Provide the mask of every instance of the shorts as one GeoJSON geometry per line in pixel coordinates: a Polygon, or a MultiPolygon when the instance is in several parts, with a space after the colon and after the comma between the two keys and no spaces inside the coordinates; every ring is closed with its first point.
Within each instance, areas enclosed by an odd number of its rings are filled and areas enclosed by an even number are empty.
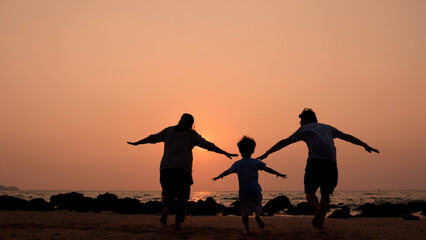
{"type": "Polygon", "coordinates": [[[319,187],[322,195],[329,195],[333,193],[335,188],[337,185],[338,178],[338,174],[337,165],[333,162],[328,160],[320,159],[312,159],[308,161],[306,166],[304,180],[305,189],[305,193],[310,193],[315,194],[319,187]]]}
{"type": "Polygon", "coordinates": [[[262,212],[262,200],[263,198],[262,193],[258,193],[258,194],[252,196],[246,197],[240,197],[240,204],[241,212],[241,216],[247,216],[251,215],[253,211],[258,215],[260,215],[262,212]]]}
{"type": "Polygon", "coordinates": [[[167,206],[171,204],[170,199],[180,198],[184,198],[189,199],[190,191],[190,187],[193,183],[192,176],[191,172],[186,170],[182,168],[168,168],[160,170],[160,182],[162,189],[163,204],[167,206]]]}

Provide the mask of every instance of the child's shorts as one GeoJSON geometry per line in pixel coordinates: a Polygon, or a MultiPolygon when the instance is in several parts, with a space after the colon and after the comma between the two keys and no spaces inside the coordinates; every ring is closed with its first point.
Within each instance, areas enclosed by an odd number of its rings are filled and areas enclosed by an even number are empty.
{"type": "Polygon", "coordinates": [[[263,199],[262,193],[258,193],[258,194],[248,197],[240,197],[241,216],[250,216],[253,211],[258,214],[261,214],[262,210],[262,197],[263,199]]]}

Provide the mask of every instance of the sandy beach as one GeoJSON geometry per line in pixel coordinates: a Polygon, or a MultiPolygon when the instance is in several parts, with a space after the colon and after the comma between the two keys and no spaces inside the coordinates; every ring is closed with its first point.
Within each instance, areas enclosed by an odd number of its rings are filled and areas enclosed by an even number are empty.
{"type": "MultiPolygon", "coordinates": [[[[266,227],[262,231],[257,227],[254,218],[250,218],[251,234],[242,233],[243,227],[240,216],[198,216],[194,217],[188,216],[182,230],[176,232],[171,223],[163,227],[159,222],[159,215],[152,215],[138,214],[134,215],[126,214],[118,214],[110,212],[94,213],[82,213],[70,211],[35,212],[19,211],[0,211],[0,239],[412,239],[424,239],[426,231],[426,221],[423,217],[420,221],[407,221],[400,218],[363,218],[341,219],[326,219],[326,229],[318,230],[311,227],[310,223],[312,216],[281,216],[263,217],[266,227]]],[[[171,216],[169,223],[173,222],[175,216],[171,216]]]]}

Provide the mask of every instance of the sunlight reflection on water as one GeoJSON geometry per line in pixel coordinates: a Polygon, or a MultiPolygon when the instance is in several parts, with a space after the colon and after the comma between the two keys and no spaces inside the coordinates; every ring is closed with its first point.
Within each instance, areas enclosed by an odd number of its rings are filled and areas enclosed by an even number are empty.
{"type": "Polygon", "coordinates": [[[194,192],[191,194],[190,201],[197,201],[201,199],[204,200],[208,197],[212,197],[215,198],[215,194],[212,192],[207,191],[203,191],[201,192],[194,192]]]}

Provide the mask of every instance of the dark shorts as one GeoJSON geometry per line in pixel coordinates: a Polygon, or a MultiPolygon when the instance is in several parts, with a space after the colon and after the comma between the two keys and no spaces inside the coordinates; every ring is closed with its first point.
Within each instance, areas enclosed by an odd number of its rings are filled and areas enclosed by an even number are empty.
{"type": "Polygon", "coordinates": [[[337,185],[338,177],[338,173],[337,166],[334,162],[326,160],[320,159],[310,159],[306,166],[304,180],[305,189],[305,193],[311,193],[315,194],[319,187],[322,195],[333,194],[334,190],[337,185]]]}
{"type": "Polygon", "coordinates": [[[160,170],[160,183],[162,187],[162,194],[171,195],[180,195],[184,194],[189,196],[190,190],[190,185],[193,185],[192,173],[182,168],[168,168],[160,170]]]}
{"type": "Polygon", "coordinates": [[[262,193],[259,193],[249,197],[239,197],[240,200],[241,216],[247,216],[251,215],[252,211],[254,211],[258,217],[262,212],[262,200],[263,198],[262,193]]]}

